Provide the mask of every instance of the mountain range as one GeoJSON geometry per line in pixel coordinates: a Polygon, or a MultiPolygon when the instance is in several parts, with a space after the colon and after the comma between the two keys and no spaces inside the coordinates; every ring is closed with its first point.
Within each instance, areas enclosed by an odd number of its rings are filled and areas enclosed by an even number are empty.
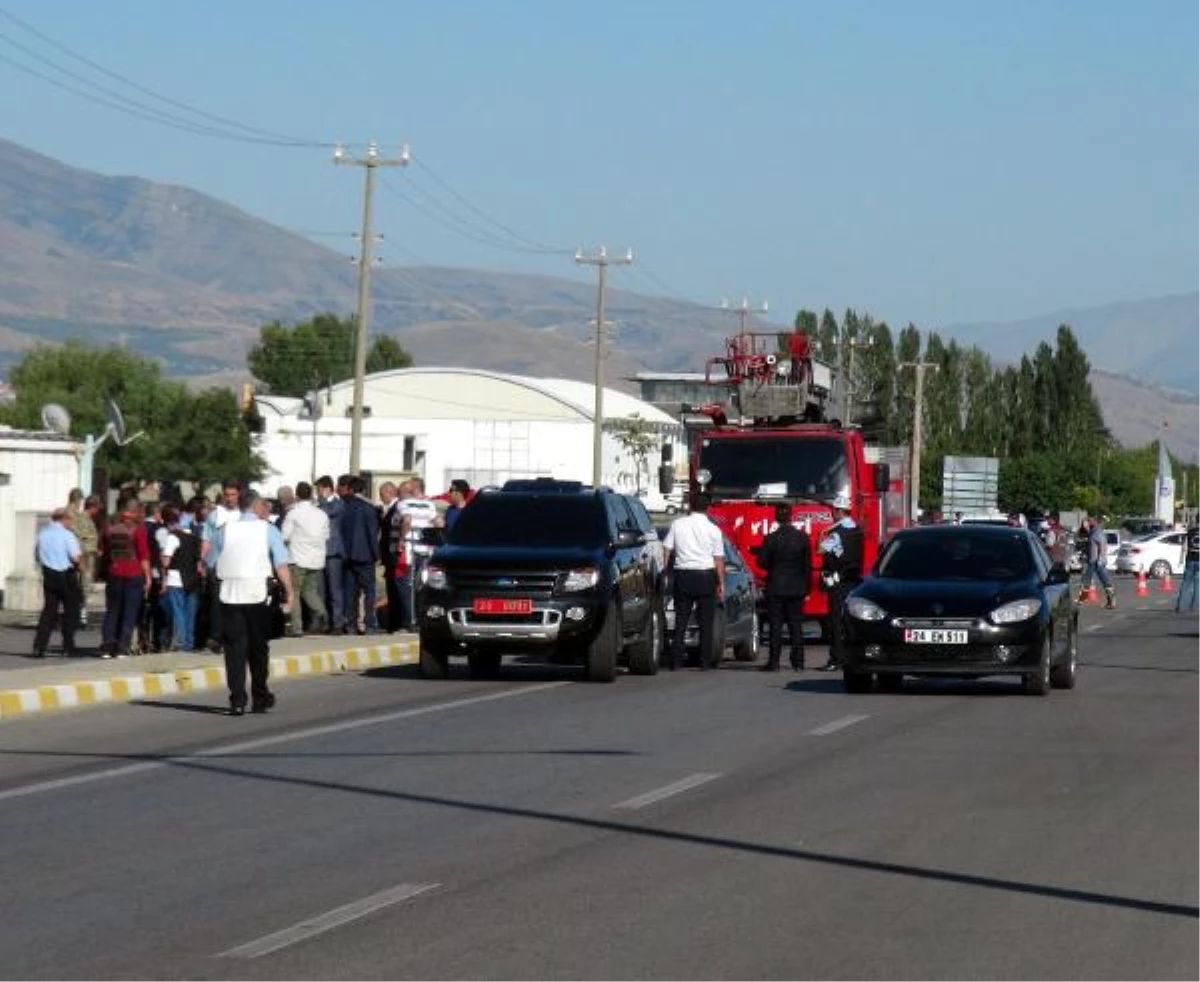
{"type": "MultiPolygon", "coordinates": [[[[163,361],[168,373],[208,382],[229,382],[245,377],[245,356],[266,320],[296,321],[326,310],[348,315],[354,308],[355,272],[344,255],[192,189],[130,177],[110,177],[68,165],[0,139],[0,370],[36,344],[80,337],[94,343],[118,343],[163,361]]],[[[590,380],[595,286],[567,279],[442,267],[402,267],[379,269],[372,277],[373,330],[394,335],[421,365],[443,364],[590,380]]],[[[943,337],[978,346],[1002,363],[1031,351],[1065,322],[1071,325],[1094,367],[1093,382],[1110,427],[1121,442],[1137,446],[1165,432],[1172,449],[1184,459],[1196,460],[1200,411],[1200,294],[1194,293],[1061,311],[1017,322],[962,324],[939,329],[943,337]]],[[[628,377],[638,370],[698,371],[721,347],[734,322],[728,314],[698,304],[610,288],[606,316],[615,323],[615,339],[606,364],[606,378],[629,389],[628,377]]]]}

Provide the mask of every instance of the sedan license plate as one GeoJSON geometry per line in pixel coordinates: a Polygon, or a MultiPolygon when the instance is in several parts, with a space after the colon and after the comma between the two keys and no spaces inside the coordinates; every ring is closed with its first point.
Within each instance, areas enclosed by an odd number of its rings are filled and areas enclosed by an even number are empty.
{"type": "Polygon", "coordinates": [[[904,637],[905,643],[916,644],[968,644],[968,632],[964,630],[936,629],[905,629],[904,637]]]}
{"type": "Polygon", "coordinates": [[[473,600],[472,611],[477,614],[528,614],[532,612],[532,600],[528,598],[477,598],[473,600]]]}

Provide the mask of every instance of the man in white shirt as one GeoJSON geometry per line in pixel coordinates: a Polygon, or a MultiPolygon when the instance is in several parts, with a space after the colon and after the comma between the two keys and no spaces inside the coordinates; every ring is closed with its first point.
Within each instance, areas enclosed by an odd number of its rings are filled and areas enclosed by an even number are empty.
{"type": "Polygon", "coordinates": [[[268,521],[269,504],[252,491],[244,491],[239,499],[240,515],[218,530],[215,541],[218,550],[217,573],[219,580],[227,683],[229,688],[231,715],[243,716],[246,705],[246,671],[249,666],[251,685],[252,713],[263,713],[275,706],[275,697],[268,689],[271,612],[268,593],[269,579],[274,575],[285,588],[285,612],[295,604],[289,569],[288,554],[279,529],[268,521]]]}
{"type": "Polygon", "coordinates": [[[311,483],[300,481],[295,488],[295,503],[288,508],[282,522],[281,531],[283,540],[289,551],[290,563],[289,569],[295,593],[301,602],[291,605],[289,635],[296,637],[303,635],[303,608],[307,608],[310,616],[310,629],[315,633],[322,633],[328,629],[328,614],[322,594],[322,587],[326,562],[326,547],[330,532],[329,518],[322,509],[313,503],[313,491],[311,483]]]}
{"type": "Polygon", "coordinates": [[[700,667],[702,671],[716,666],[713,649],[713,632],[717,603],[723,602],[725,593],[725,569],[723,536],[719,528],[707,517],[708,499],[702,494],[689,514],[674,520],[664,541],[665,563],[671,574],[675,618],[674,631],[666,668],[673,672],[684,657],[684,642],[694,606],[697,612],[700,641],[700,667]]]}
{"type": "Polygon", "coordinates": [[[435,547],[423,543],[423,530],[434,527],[438,517],[436,504],[426,497],[423,478],[415,477],[401,485],[399,502],[396,507],[401,521],[402,541],[405,551],[403,566],[407,566],[407,576],[397,577],[399,591],[408,595],[402,599],[403,622],[398,627],[411,631],[415,630],[415,591],[424,567],[435,547]]]}

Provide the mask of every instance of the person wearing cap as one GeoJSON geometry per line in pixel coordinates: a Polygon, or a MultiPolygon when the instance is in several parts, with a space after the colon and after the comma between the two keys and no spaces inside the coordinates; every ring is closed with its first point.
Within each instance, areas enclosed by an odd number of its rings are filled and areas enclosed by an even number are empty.
{"type": "Polygon", "coordinates": [[[851,500],[847,492],[840,490],[831,502],[835,521],[819,542],[818,550],[822,558],[822,583],[829,596],[829,617],[828,621],[829,655],[826,664],[820,667],[819,671],[834,671],[840,667],[842,659],[844,609],[847,595],[863,578],[864,539],[862,531],[850,514],[851,500]]]}
{"type": "Polygon", "coordinates": [[[79,610],[82,599],[79,573],[83,558],[82,548],[71,528],[73,517],[68,508],[57,508],[52,512],[51,521],[38,533],[35,549],[35,557],[42,570],[43,580],[43,606],[35,634],[33,653],[34,658],[44,658],[52,631],[61,609],[61,628],[64,657],[76,656],[75,633],[79,623],[79,610]]]}

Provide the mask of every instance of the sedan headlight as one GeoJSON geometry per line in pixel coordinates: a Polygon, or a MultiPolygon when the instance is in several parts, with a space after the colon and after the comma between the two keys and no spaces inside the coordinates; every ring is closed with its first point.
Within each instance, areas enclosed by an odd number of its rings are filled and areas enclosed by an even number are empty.
{"type": "Polygon", "coordinates": [[[600,577],[599,570],[593,566],[569,571],[565,576],[560,589],[564,592],[577,592],[593,588],[598,584],[600,577]]]}
{"type": "Polygon", "coordinates": [[[881,621],[887,617],[886,611],[871,600],[857,597],[850,597],[846,604],[846,611],[848,615],[856,619],[866,621],[881,621]]]}
{"type": "Polygon", "coordinates": [[[447,588],[448,582],[445,570],[436,566],[428,565],[423,568],[421,576],[423,585],[431,589],[440,590],[447,588]]]}
{"type": "Polygon", "coordinates": [[[1038,615],[1042,606],[1041,600],[1034,598],[1030,598],[1005,604],[993,611],[989,616],[992,622],[998,624],[1017,623],[1031,619],[1038,615]]]}

